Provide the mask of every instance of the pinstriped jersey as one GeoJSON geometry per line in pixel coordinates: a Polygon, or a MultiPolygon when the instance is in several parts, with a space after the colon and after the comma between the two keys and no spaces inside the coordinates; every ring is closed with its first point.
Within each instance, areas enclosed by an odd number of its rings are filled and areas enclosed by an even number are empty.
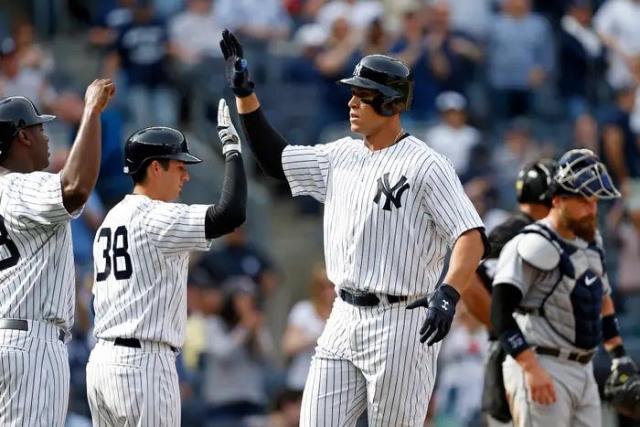
{"type": "Polygon", "coordinates": [[[26,173],[8,173],[0,177],[0,318],[15,318],[50,322],[68,331],[73,324],[75,297],[75,275],[69,222],[80,210],[73,215],[69,214],[63,204],[61,181],[60,175],[43,172],[26,173]]]}
{"type": "Polygon", "coordinates": [[[153,200],[143,195],[128,195],[110,210],[96,234],[93,247],[94,265],[94,282],[95,336],[101,339],[130,338],[164,343],[180,348],[184,341],[187,312],[186,301],[186,287],[188,270],[189,252],[197,250],[208,251],[212,241],[205,238],[205,218],[208,205],[189,205],[153,200]]]}
{"type": "Polygon", "coordinates": [[[324,223],[324,249],[328,278],[339,287],[397,295],[421,295],[432,291],[442,271],[447,250],[462,233],[470,229],[483,227],[482,222],[464,191],[451,163],[420,140],[408,134],[393,145],[373,152],[361,140],[347,137],[328,144],[313,146],[286,146],[282,156],[282,164],[293,195],[310,195],[325,204],[324,223]]]}

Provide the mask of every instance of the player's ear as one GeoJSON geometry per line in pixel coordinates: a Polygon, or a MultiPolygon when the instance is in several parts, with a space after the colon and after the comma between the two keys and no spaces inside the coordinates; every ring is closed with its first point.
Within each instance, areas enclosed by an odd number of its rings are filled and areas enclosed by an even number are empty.
{"type": "Polygon", "coordinates": [[[18,142],[26,146],[31,146],[32,144],[29,133],[24,129],[19,129],[16,135],[16,137],[18,142]]]}

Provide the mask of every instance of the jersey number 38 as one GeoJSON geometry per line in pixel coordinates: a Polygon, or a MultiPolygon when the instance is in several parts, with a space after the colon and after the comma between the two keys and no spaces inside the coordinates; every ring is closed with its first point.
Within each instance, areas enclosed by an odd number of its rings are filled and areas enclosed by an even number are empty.
{"type": "Polygon", "coordinates": [[[132,265],[131,258],[128,252],[128,233],[125,226],[118,226],[113,234],[110,228],[101,228],[98,237],[98,241],[104,242],[105,246],[102,252],[102,256],[104,260],[104,269],[96,272],[96,281],[103,281],[107,279],[111,273],[113,265],[114,277],[118,280],[122,280],[129,279],[132,274],[132,265]]]}

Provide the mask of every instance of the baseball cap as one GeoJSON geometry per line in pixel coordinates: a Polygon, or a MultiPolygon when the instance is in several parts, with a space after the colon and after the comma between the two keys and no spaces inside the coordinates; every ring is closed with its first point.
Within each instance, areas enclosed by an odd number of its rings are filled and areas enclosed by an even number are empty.
{"type": "Polygon", "coordinates": [[[439,111],[444,111],[453,110],[462,111],[466,109],[467,103],[466,98],[461,94],[457,92],[451,91],[446,91],[437,96],[435,102],[437,107],[439,111]]]}

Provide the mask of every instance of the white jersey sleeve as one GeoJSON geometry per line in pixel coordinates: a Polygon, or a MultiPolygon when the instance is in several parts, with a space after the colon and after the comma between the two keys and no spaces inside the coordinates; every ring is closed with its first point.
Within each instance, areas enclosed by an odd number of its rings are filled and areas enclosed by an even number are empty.
{"type": "Polygon", "coordinates": [[[321,202],[325,200],[328,179],[331,162],[332,153],[335,149],[344,139],[326,144],[321,144],[314,146],[304,146],[288,145],[284,150],[282,154],[282,164],[285,175],[289,183],[291,190],[293,196],[308,195],[321,202]]]}
{"type": "Polygon", "coordinates": [[[453,245],[459,236],[466,231],[475,228],[483,228],[484,224],[471,202],[465,193],[461,183],[451,163],[442,156],[438,161],[433,162],[426,172],[422,180],[423,206],[436,226],[436,230],[448,241],[449,245],[453,245]]]}
{"type": "Polygon", "coordinates": [[[153,208],[148,210],[141,221],[151,241],[157,247],[164,253],[168,255],[177,254],[187,251],[198,250],[208,250],[213,242],[205,237],[205,217],[209,205],[189,205],[178,203],[163,203],[157,202],[153,208]]]}
{"type": "Polygon", "coordinates": [[[17,225],[21,225],[27,229],[37,225],[54,225],[67,222],[81,214],[81,208],[71,215],[66,209],[63,203],[61,180],[60,175],[43,172],[35,172],[27,174],[11,174],[4,191],[4,195],[8,197],[12,206],[12,216],[17,225]]]}

